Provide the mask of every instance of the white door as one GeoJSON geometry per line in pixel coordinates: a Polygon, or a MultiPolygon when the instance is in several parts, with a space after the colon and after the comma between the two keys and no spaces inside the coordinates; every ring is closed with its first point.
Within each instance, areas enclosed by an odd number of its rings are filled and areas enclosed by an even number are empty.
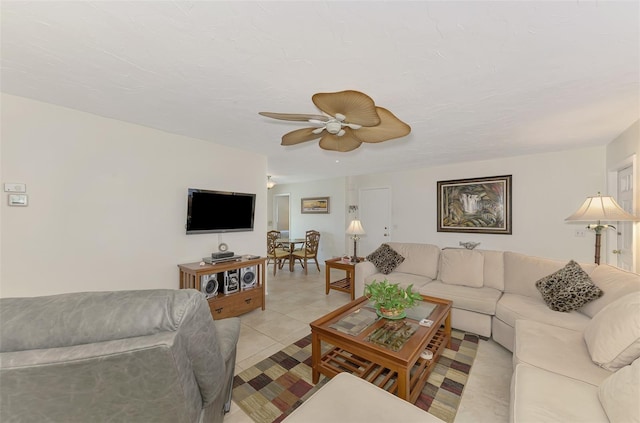
{"type": "MultiPolygon", "coordinates": [[[[616,226],[617,230],[617,245],[615,251],[617,255],[617,267],[626,270],[633,271],[633,222],[618,222],[616,226]]],[[[626,211],[633,214],[633,170],[632,165],[618,171],[617,180],[617,203],[626,211]]]]}
{"type": "Polygon", "coordinates": [[[290,213],[289,194],[279,194],[274,197],[275,209],[274,211],[275,229],[281,232],[281,236],[285,238],[289,238],[290,226],[290,213]]]}
{"type": "Polygon", "coordinates": [[[372,252],[376,249],[383,243],[391,241],[391,228],[390,224],[391,208],[391,194],[389,188],[373,188],[359,190],[359,214],[361,223],[366,234],[360,239],[358,247],[358,255],[364,257],[372,252]]]}

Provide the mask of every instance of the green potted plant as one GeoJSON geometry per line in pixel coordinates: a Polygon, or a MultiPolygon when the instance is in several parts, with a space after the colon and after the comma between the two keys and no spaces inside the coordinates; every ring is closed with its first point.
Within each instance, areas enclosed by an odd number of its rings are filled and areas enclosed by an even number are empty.
{"type": "Polygon", "coordinates": [[[381,282],[374,281],[365,285],[364,294],[369,299],[374,302],[374,306],[378,314],[382,317],[393,319],[398,319],[406,317],[405,309],[415,306],[417,302],[422,301],[422,297],[418,292],[412,292],[413,284],[409,285],[406,289],[401,288],[398,283],[392,284],[386,278],[381,282]]]}

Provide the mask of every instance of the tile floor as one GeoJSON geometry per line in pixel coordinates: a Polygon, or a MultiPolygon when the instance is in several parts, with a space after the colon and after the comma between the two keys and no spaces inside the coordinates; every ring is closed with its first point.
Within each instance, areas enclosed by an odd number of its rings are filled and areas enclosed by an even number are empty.
{"type": "MultiPolygon", "coordinates": [[[[267,288],[266,311],[256,310],[241,316],[241,330],[237,353],[236,374],[260,361],[310,333],[309,323],[319,317],[350,301],[349,294],[331,290],[329,295],[325,295],[325,277],[323,264],[320,272],[312,265],[307,276],[298,264],[293,272],[289,272],[287,268],[278,271],[274,278],[271,264],[267,270],[267,288]]],[[[472,422],[477,423],[484,422],[499,423],[508,421],[509,388],[512,368],[512,354],[492,340],[480,341],[479,348],[461,404],[456,417],[456,423],[472,422]]],[[[252,423],[251,419],[238,407],[233,403],[230,413],[224,418],[226,423],[252,423]]],[[[341,278],[344,272],[332,269],[332,281],[341,278]]]]}

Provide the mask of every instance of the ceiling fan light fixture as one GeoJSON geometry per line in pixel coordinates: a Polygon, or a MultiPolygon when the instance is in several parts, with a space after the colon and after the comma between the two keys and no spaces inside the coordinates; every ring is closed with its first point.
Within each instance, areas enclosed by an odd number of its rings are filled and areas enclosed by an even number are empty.
{"type": "Polygon", "coordinates": [[[271,175],[268,175],[267,178],[267,189],[272,189],[276,184],[275,182],[271,180],[271,175]]]}

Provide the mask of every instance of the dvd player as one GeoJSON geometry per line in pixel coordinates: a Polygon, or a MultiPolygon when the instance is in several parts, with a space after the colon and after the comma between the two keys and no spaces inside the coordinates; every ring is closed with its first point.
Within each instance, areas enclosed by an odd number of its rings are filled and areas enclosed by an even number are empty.
{"type": "Polygon", "coordinates": [[[211,254],[211,258],[214,259],[220,259],[224,258],[233,257],[234,256],[234,252],[216,252],[211,254]]]}
{"type": "Polygon", "coordinates": [[[231,256],[233,257],[228,257],[216,259],[213,259],[209,257],[204,257],[202,261],[208,264],[214,265],[212,264],[214,264],[232,261],[240,261],[242,258],[242,256],[231,256]]]}

